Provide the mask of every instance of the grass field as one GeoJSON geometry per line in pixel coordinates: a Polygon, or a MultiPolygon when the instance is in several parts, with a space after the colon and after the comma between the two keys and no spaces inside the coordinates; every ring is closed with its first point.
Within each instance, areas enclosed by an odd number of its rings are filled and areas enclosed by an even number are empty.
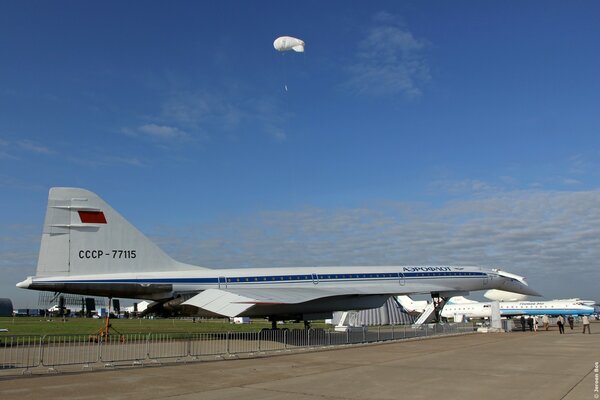
{"type": "MultiPolygon", "coordinates": [[[[258,320],[248,324],[233,324],[223,319],[202,320],[196,319],[196,323],[191,319],[111,319],[112,327],[121,333],[183,332],[196,333],[202,332],[253,331],[259,331],[263,328],[270,328],[271,324],[265,320],[258,320]]],[[[0,328],[8,329],[8,332],[0,333],[0,336],[13,335],[36,335],[59,334],[91,334],[100,330],[105,324],[104,319],[82,318],[67,318],[64,322],[59,318],[27,317],[0,317],[0,328]]],[[[277,327],[293,329],[301,329],[305,326],[301,323],[288,323],[277,327]]],[[[311,324],[317,328],[326,328],[331,326],[321,322],[311,324]]]]}

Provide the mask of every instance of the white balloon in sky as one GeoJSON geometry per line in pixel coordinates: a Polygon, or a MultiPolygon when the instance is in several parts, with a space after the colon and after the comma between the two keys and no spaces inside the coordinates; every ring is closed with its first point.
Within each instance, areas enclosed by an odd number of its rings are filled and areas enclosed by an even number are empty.
{"type": "Polygon", "coordinates": [[[300,39],[288,36],[281,36],[276,39],[273,44],[274,48],[279,51],[286,51],[293,50],[297,52],[304,52],[305,42],[300,39]]]}

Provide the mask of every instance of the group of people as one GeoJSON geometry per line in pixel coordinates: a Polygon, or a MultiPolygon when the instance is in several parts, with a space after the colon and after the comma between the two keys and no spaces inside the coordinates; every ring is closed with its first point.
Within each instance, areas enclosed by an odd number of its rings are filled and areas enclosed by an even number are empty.
{"type": "MultiPolygon", "coordinates": [[[[583,332],[585,334],[587,329],[588,334],[591,334],[589,317],[587,315],[583,315],[582,318],[583,330],[582,334],[583,332]]],[[[564,329],[565,321],[562,315],[557,318],[557,324],[559,328],[559,332],[560,334],[564,334],[564,329]]],[[[569,325],[571,330],[573,330],[574,320],[573,316],[568,316],[567,321],[569,325]]]]}
{"type": "Polygon", "coordinates": [[[538,325],[539,325],[537,317],[533,318],[532,316],[528,316],[528,318],[525,318],[525,316],[521,316],[520,320],[523,332],[526,331],[526,323],[529,328],[530,331],[537,331],[538,329],[538,325]]]}
{"type": "MultiPolygon", "coordinates": [[[[528,326],[530,331],[537,331],[539,323],[537,317],[528,316],[526,319],[525,316],[521,316],[520,320],[522,328],[522,331],[526,331],[526,325],[528,326]]],[[[582,316],[583,331],[584,335],[586,332],[591,335],[589,317],[585,315],[582,316]]],[[[561,314],[557,319],[557,325],[559,329],[559,334],[564,334],[565,319],[561,314]]],[[[543,315],[542,320],[543,325],[545,330],[548,331],[549,329],[549,318],[547,315],[543,315]]],[[[574,328],[574,316],[567,316],[567,322],[571,330],[575,329],[574,328]]]]}

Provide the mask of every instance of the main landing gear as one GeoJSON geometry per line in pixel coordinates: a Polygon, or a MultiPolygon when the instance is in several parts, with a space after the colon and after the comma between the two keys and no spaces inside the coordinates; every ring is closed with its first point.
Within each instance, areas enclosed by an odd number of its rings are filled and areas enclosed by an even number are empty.
{"type": "Polygon", "coordinates": [[[436,323],[440,323],[441,321],[441,313],[444,306],[448,299],[448,298],[439,296],[439,293],[432,293],[431,296],[432,296],[432,300],[434,307],[434,322],[436,323]]]}

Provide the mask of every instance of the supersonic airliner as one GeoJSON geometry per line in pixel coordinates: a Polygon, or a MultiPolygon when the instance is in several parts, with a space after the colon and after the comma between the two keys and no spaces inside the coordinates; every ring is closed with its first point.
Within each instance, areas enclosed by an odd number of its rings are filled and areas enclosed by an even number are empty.
{"type": "Polygon", "coordinates": [[[36,274],[17,284],[19,288],[86,295],[154,300],[153,306],[199,316],[266,317],[272,321],[290,319],[309,321],[314,319],[329,318],[333,311],[367,309],[381,306],[390,296],[417,293],[447,298],[479,290],[497,289],[530,295],[539,295],[522,277],[497,269],[474,266],[358,266],[212,269],[185,264],[174,260],[141,233],[97,195],[87,190],[78,188],[51,188],[49,194],[36,274]]]}

